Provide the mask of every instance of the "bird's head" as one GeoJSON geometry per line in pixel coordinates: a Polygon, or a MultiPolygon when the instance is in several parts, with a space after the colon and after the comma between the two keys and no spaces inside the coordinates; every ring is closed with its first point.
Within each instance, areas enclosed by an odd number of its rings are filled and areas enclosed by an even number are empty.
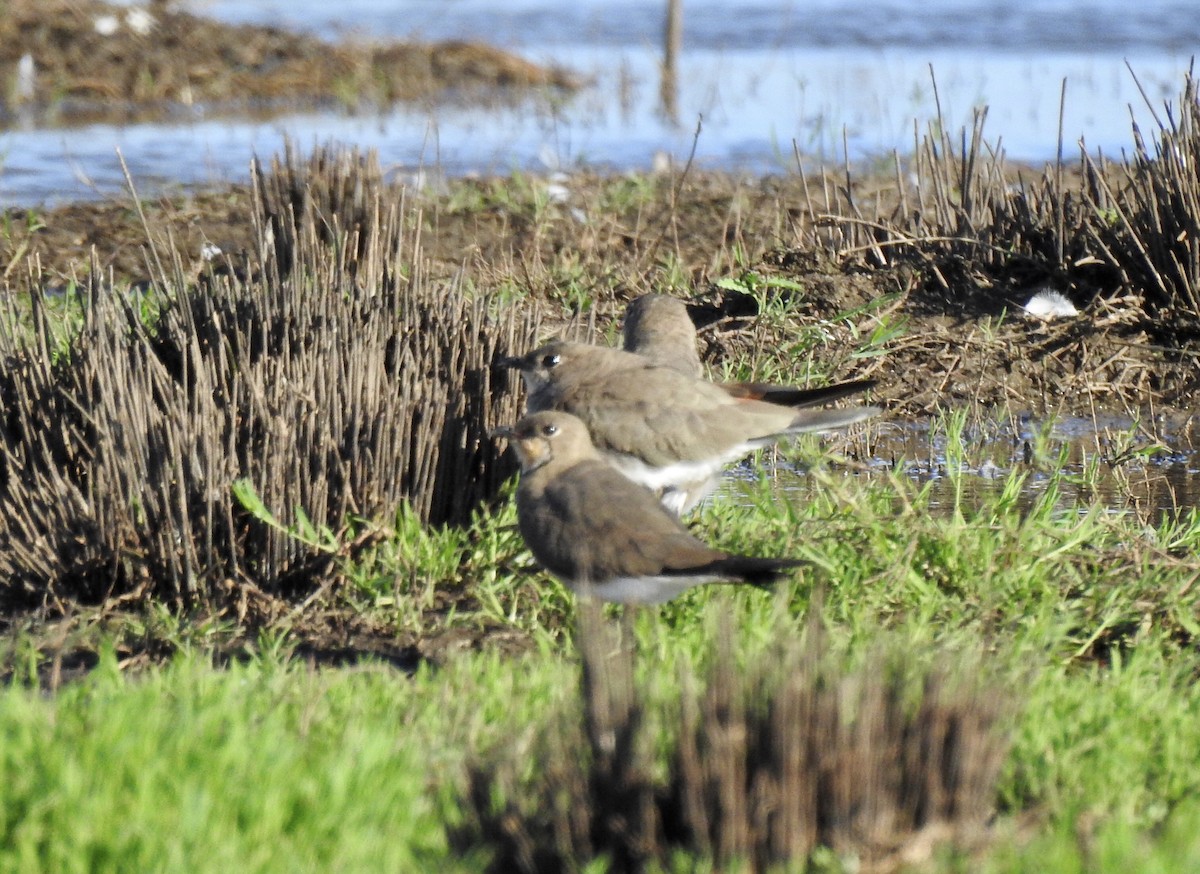
{"type": "Polygon", "coordinates": [[[525,380],[527,388],[531,393],[556,381],[561,367],[569,362],[579,360],[586,352],[587,346],[561,341],[555,341],[544,345],[522,356],[502,357],[495,361],[495,367],[519,370],[525,380]]]}
{"type": "Polygon", "coordinates": [[[512,426],[499,428],[493,431],[493,436],[506,438],[515,450],[520,460],[522,473],[528,473],[541,467],[552,460],[567,461],[586,457],[594,452],[587,428],[581,420],[570,414],[553,411],[545,411],[526,416],[512,426]]]}

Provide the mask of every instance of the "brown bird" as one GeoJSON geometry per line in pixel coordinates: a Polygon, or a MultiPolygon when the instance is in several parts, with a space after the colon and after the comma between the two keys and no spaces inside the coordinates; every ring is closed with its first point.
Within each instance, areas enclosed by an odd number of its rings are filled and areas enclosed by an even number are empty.
{"type": "Polygon", "coordinates": [[[703,499],[722,467],[755,450],[794,434],[842,428],[880,412],[875,406],[834,410],[805,410],[734,395],[717,385],[653,364],[635,353],[578,343],[552,342],[521,357],[498,359],[497,366],[516,368],[522,373],[528,390],[527,413],[559,409],[583,420],[597,449],[613,465],[632,480],[662,495],[663,503],[678,516],[703,499]]]}
{"type": "MultiPolygon", "coordinates": [[[[684,301],[666,295],[646,294],[634,299],[627,305],[623,327],[623,348],[663,367],[668,367],[695,378],[702,378],[704,373],[697,347],[697,331],[684,301]]],[[[874,380],[857,380],[818,388],[799,388],[759,382],[719,382],[719,386],[735,398],[764,400],[785,406],[802,407],[826,403],[865,391],[874,385],[874,380]]]]}
{"type": "Polygon", "coordinates": [[[626,351],[640,355],[658,365],[672,368],[694,378],[701,378],[704,374],[697,348],[697,331],[682,300],[664,295],[646,294],[631,301],[626,309],[623,327],[623,346],[626,351]]]}
{"type": "Polygon", "coordinates": [[[537,562],[581,596],[623,603],[660,603],[696,585],[718,582],[745,582],[765,588],[778,580],[785,570],[805,563],[794,559],[758,558],[736,555],[706,546],[665,510],[650,491],[630,481],[603,460],[592,443],[586,426],[578,418],[562,412],[540,412],[525,417],[514,426],[497,430],[494,435],[507,437],[519,456],[522,471],[516,497],[520,532],[537,562]]]}

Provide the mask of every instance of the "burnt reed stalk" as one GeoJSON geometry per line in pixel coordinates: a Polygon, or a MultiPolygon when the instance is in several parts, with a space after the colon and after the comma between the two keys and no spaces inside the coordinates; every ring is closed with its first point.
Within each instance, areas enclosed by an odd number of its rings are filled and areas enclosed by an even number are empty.
{"type": "Polygon", "coordinates": [[[551,715],[531,743],[479,756],[466,770],[468,821],[451,836],[458,848],[489,850],[492,871],[555,872],[580,870],[601,857],[615,870],[635,871],[668,864],[678,851],[740,870],[765,870],[776,864],[802,862],[821,846],[884,868],[924,838],[972,847],[985,838],[999,772],[1007,747],[1004,725],[1011,712],[1005,696],[966,664],[922,667],[904,655],[881,648],[855,668],[831,656],[814,623],[803,643],[789,639],[740,668],[728,623],[718,632],[715,657],[704,673],[685,665],[678,678],[678,710],[653,714],[644,702],[661,700],[650,672],[644,688],[635,683],[632,626],[607,625],[597,608],[581,604],[578,640],[581,661],[579,709],[551,715]],[[667,733],[665,766],[656,761],[655,724],[667,733]],[[530,760],[540,765],[525,777],[530,760]]]}
{"type": "Polygon", "coordinates": [[[195,285],[185,279],[177,253],[154,253],[162,268],[150,293],[160,308],[154,319],[144,318],[137,298],[101,283],[98,267],[83,290],[84,327],[63,346],[34,276],[31,283],[32,325],[10,296],[0,343],[0,599],[11,604],[56,604],[152,594],[179,604],[307,593],[337,572],[337,559],[253,518],[233,497],[231,484],[246,477],[275,517],[289,524],[297,507],[345,543],[344,528],[354,518],[385,520],[406,500],[428,524],[462,524],[514,471],[487,435],[490,428],[517,418],[517,396],[492,377],[492,359],[530,346],[538,327],[535,310],[490,312],[484,300],[467,297],[454,283],[426,277],[403,192],[383,185],[375,162],[347,152],[320,150],[305,164],[292,151],[270,176],[257,178],[256,242],[238,269],[208,270],[195,285]]]}
{"type": "Polygon", "coordinates": [[[1146,99],[1155,124],[1148,134],[1133,124],[1130,147],[1116,163],[1089,151],[1081,139],[1077,166],[1060,159],[1039,171],[1008,165],[1003,149],[985,139],[986,109],[976,111],[970,128],[955,132],[940,115],[915,145],[911,157],[896,156],[895,191],[881,192],[879,205],[859,202],[848,167],[843,184],[808,190],[807,213],[814,218],[798,252],[820,248],[845,265],[885,268],[908,263],[922,271],[925,296],[940,306],[971,312],[997,312],[1024,303],[1032,288],[1049,284],[1082,305],[1097,297],[1134,295],[1142,303],[1145,329],[1165,342],[1200,335],[1200,133],[1200,105],[1196,80],[1189,70],[1178,102],[1161,109],[1146,99]]]}

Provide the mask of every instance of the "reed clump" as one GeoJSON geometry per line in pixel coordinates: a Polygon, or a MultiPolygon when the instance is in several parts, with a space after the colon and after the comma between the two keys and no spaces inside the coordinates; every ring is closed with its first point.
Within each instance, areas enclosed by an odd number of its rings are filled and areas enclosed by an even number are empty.
{"type": "Polygon", "coordinates": [[[1078,306],[1121,299],[1120,307],[1136,309],[1147,332],[1165,342],[1200,337],[1200,104],[1195,77],[1189,71],[1178,105],[1158,110],[1146,100],[1156,124],[1148,139],[1134,123],[1132,148],[1115,163],[1079,141],[1079,165],[1070,167],[1062,158],[1037,173],[1008,166],[1003,149],[984,138],[986,108],[977,111],[971,129],[954,136],[940,116],[915,146],[910,161],[895,158],[894,190],[882,194],[877,211],[857,200],[848,169],[842,186],[825,183],[824,192],[810,197],[807,210],[814,222],[801,250],[816,245],[844,263],[878,268],[916,263],[923,271],[933,299],[956,310],[994,312],[1024,304],[1032,292],[1046,287],[1067,295],[1078,306]]]}
{"type": "Polygon", "coordinates": [[[430,280],[423,271],[418,226],[402,188],[385,184],[374,157],[322,148],[306,161],[291,151],[268,172],[256,172],[253,234],[245,254],[208,265],[198,283],[191,282],[177,251],[150,250],[154,278],[145,296],[90,279],[81,289],[83,326],[64,341],[37,274],[29,278],[31,310],[9,296],[0,338],[0,598],[7,606],[160,598],[180,606],[233,601],[244,611],[255,603],[308,592],[336,577],[342,559],[363,539],[353,521],[387,518],[406,500],[429,525],[464,523],[513,471],[488,436],[489,428],[517,417],[516,395],[492,377],[492,358],[531,345],[539,329],[536,307],[492,311],[484,300],[464,294],[454,281],[430,280]],[[251,512],[232,487],[240,480],[279,523],[251,512]]]}
{"type": "Polygon", "coordinates": [[[821,654],[820,635],[811,629],[807,642],[786,641],[745,668],[737,665],[726,628],[709,669],[680,668],[678,702],[659,712],[646,702],[664,700],[651,681],[634,682],[634,657],[594,609],[581,605],[579,640],[582,663],[580,706],[532,741],[469,766],[468,819],[456,836],[463,847],[486,847],[492,854],[491,871],[579,871],[601,857],[616,871],[667,870],[678,854],[715,863],[720,870],[765,870],[782,863],[802,863],[823,847],[872,871],[925,857],[936,844],[951,841],[968,848],[984,836],[1007,743],[1000,727],[1009,705],[974,672],[942,664],[927,668],[881,650],[856,667],[821,654]],[[667,741],[655,740],[653,724],[661,724],[667,741]],[[664,763],[653,751],[668,747],[664,763]]]}

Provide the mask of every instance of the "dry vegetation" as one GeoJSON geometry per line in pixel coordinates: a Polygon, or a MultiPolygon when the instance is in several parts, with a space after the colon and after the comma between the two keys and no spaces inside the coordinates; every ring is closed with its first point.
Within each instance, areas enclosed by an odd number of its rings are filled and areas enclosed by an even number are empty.
{"type": "Polygon", "coordinates": [[[834,199],[827,189],[820,212],[809,203],[809,219],[822,231],[812,238],[848,264],[855,260],[878,269],[907,261],[922,267],[929,288],[940,291],[943,304],[971,313],[994,312],[1021,299],[1011,295],[1044,284],[1063,292],[1080,305],[1133,293],[1139,314],[1156,323],[1159,338],[1174,342],[1196,339],[1200,330],[1200,244],[1196,223],[1200,206],[1200,122],[1196,81],[1188,76],[1178,108],[1168,108],[1149,145],[1135,126],[1132,152],[1116,164],[1088,152],[1081,140],[1078,164],[1055,163],[1039,173],[1014,172],[981,135],[987,109],[977,111],[974,128],[959,146],[938,120],[920,144],[904,176],[897,158],[895,183],[883,204],[864,217],[861,199],[847,183],[834,199]]]}
{"type": "MultiPolygon", "coordinates": [[[[68,623],[80,606],[155,608],[170,617],[220,614],[264,633],[259,652],[270,647],[271,619],[336,602],[324,597],[402,504],[411,507],[427,532],[464,528],[513,471],[487,431],[518,416],[520,398],[489,364],[590,312],[604,324],[632,295],[669,288],[705,309],[707,361],[784,379],[876,377],[882,402],[901,413],[943,411],[968,401],[996,417],[1024,408],[1183,405],[1196,403],[1200,111],[1191,81],[1177,115],[1115,167],[1085,155],[1079,169],[1013,170],[975,135],[961,154],[947,137],[928,137],[906,172],[882,181],[826,172],[749,183],[714,175],[574,179],[569,203],[554,202],[538,179],[462,181],[437,194],[386,181],[372,158],[330,148],[258,168],[250,188],[168,202],[7,214],[0,327],[0,607],[8,620],[24,607],[68,623]],[[1045,285],[1071,295],[1084,314],[1050,323],[999,316],[1045,285]],[[195,257],[208,239],[227,252],[209,264],[195,257]]],[[[641,680],[631,648],[600,615],[581,611],[582,692],[512,746],[469,761],[465,818],[451,829],[459,851],[491,850],[494,870],[569,871],[605,858],[618,871],[706,860],[757,871],[830,851],[868,871],[920,863],[945,838],[966,854],[995,815],[1009,704],[974,663],[951,670],[925,649],[906,660],[873,653],[856,665],[828,660],[814,619],[805,644],[782,643],[745,669],[725,629],[711,663],[641,680]]],[[[1154,654],[1106,673],[1145,634],[1160,633],[1170,659],[1195,651],[1193,534],[1128,537],[1097,513],[1061,525],[1050,497],[1029,514],[1001,496],[988,516],[938,528],[902,489],[873,521],[828,510],[806,534],[865,563],[840,598],[864,612],[863,634],[912,619],[985,645],[1014,678],[1026,657],[1060,666],[1087,657],[1105,682],[1131,676],[1165,699],[1161,742],[1147,734],[1146,783],[1173,769],[1195,672],[1161,683],[1154,654]],[[1018,629],[1040,622],[1053,628],[1006,653],[1018,629]],[[1036,574],[1020,561],[1034,554],[1046,561],[1036,574]]],[[[1052,795],[1057,771],[1037,785],[1009,781],[1014,810],[1052,795]]],[[[387,711],[379,762],[396,760],[395,719],[413,703],[387,711]]],[[[1079,797],[1094,792],[1092,759],[1071,760],[1079,797]]],[[[1070,702],[1053,727],[1079,728],[1082,705],[1070,702]]],[[[478,558],[497,573],[498,532],[478,558]]],[[[427,761],[419,762],[414,792],[428,792],[427,761]]],[[[1131,697],[1126,709],[1139,719],[1156,711],[1131,697]]],[[[62,678],[63,631],[49,686],[62,678]]],[[[1055,740],[1025,741],[1052,760],[1055,740]]],[[[1086,738],[1088,756],[1116,746],[1086,738]]],[[[39,641],[28,672],[41,677],[39,641]]],[[[444,690],[430,711],[452,709],[444,690]]],[[[755,517],[755,525],[808,524],[755,517]]]]}
{"type": "Polygon", "coordinates": [[[841,182],[826,177],[818,194],[805,202],[809,230],[801,246],[772,254],[771,262],[792,273],[812,263],[812,251],[821,251],[844,271],[915,271],[918,284],[907,297],[908,311],[924,318],[919,329],[891,350],[890,360],[910,360],[918,377],[905,391],[919,409],[949,398],[998,406],[1078,410],[1117,407],[1133,412],[1153,406],[1191,406],[1200,383],[1200,134],[1196,81],[1188,76],[1178,108],[1169,108],[1149,144],[1135,127],[1132,153],[1115,164],[1080,147],[1079,164],[1054,164],[1036,172],[1011,167],[982,137],[985,109],[961,144],[936,123],[907,166],[897,158],[894,184],[876,187],[869,198],[851,183],[849,170],[841,182]],[[1051,323],[987,319],[1019,310],[1035,292],[1060,291],[1087,315],[1051,323]]]}
{"type": "Polygon", "coordinates": [[[537,335],[536,309],[491,311],[485,299],[468,299],[452,282],[430,281],[421,274],[414,235],[405,229],[406,204],[383,199],[378,167],[353,155],[320,153],[310,163],[280,164],[256,182],[251,278],[214,270],[187,289],[179,261],[157,261],[158,313],[143,319],[144,298],[103,285],[97,270],[84,290],[82,329],[61,346],[46,296],[32,294],[32,331],[21,329],[26,310],[17,297],[7,297],[6,325],[0,338],[0,391],[5,415],[0,440],[0,577],[6,605],[160,598],[182,607],[231,599],[243,614],[258,597],[310,593],[332,573],[336,559],[362,539],[344,535],[349,524],[388,516],[405,500],[431,525],[464,523],[512,471],[487,436],[489,428],[517,415],[516,396],[491,381],[492,357],[526,347],[537,335]],[[236,498],[230,486],[244,478],[264,505],[290,523],[292,510],[303,507],[314,529],[309,544],[256,518],[236,498]]]}
{"type": "Polygon", "coordinates": [[[662,777],[648,720],[655,682],[635,682],[631,624],[613,625],[595,605],[581,605],[578,640],[582,662],[581,713],[564,714],[530,742],[484,759],[470,769],[470,819],[459,835],[465,849],[480,841],[494,849],[491,871],[552,872],[580,870],[584,861],[601,857],[617,871],[669,869],[673,849],[697,853],[726,870],[771,871],[772,866],[810,857],[819,846],[858,860],[867,871],[892,870],[926,859],[932,845],[952,839],[962,848],[979,839],[992,812],[995,785],[1007,747],[999,727],[1009,705],[964,669],[924,668],[878,652],[857,669],[836,666],[814,621],[804,644],[789,641],[748,669],[736,665],[728,623],[721,632],[715,661],[701,679],[690,665],[680,669],[681,699],[667,720],[672,745],[662,777]],[[526,778],[529,757],[543,764],[531,779],[526,778]]]}
{"type": "Polygon", "coordinates": [[[497,351],[527,345],[581,311],[614,318],[629,296],[665,288],[692,295],[717,320],[703,335],[710,365],[750,363],[779,379],[875,377],[894,412],[927,413],[969,402],[1002,415],[1024,409],[1148,408],[1192,403],[1198,387],[1195,231],[1200,138],[1195,88],[1191,80],[1173,119],[1117,167],[1085,156],[1078,173],[1050,166],[1030,183],[974,134],[959,153],[950,137],[927,137],[908,174],[855,180],[848,171],[747,183],[711,175],[576,179],[569,203],[554,202],[535,178],[462,182],[437,195],[386,182],[373,160],[322,149],[306,162],[292,153],[243,189],[154,205],[76,207],[49,215],[9,212],[3,244],[10,293],[3,336],[0,570],[6,602],[58,605],[154,595],[176,604],[235,603],[243,616],[255,599],[319,592],[343,554],[370,537],[354,520],[375,520],[407,500],[427,523],[463,523],[512,470],[485,438],[488,426],[515,416],[519,401],[487,368],[497,351]],[[1051,323],[997,315],[1047,284],[1070,295],[1085,314],[1051,323]],[[82,328],[74,334],[51,311],[63,276],[82,276],[82,328]],[[273,526],[230,492],[240,479],[284,525],[273,526]],[[194,255],[209,238],[229,252],[207,266],[194,255]],[[307,513],[305,539],[285,530],[297,507],[307,513]],[[121,289],[135,279],[149,284],[145,299],[121,289]]]}

